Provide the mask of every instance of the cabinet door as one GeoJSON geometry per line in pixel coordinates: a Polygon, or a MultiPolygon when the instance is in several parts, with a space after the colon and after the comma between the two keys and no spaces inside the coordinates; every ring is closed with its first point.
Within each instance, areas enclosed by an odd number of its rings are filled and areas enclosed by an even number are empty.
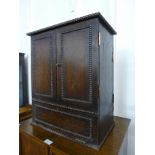
{"type": "Polygon", "coordinates": [[[21,133],[20,131],[20,154],[23,155],[49,155],[49,146],[39,139],[26,133],[27,132],[22,131],[21,133]]]}
{"type": "Polygon", "coordinates": [[[47,32],[40,34],[32,36],[32,53],[31,57],[32,67],[32,96],[33,100],[38,99],[44,100],[45,101],[49,101],[54,100],[56,95],[55,94],[56,78],[56,76],[55,71],[56,73],[55,66],[56,61],[55,50],[55,36],[54,32],[47,32]]]}
{"type": "Polygon", "coordinates": [[[57,64],[57,92],[58,98],[61,102],[59,103],[66,103],[71,105],[72,106],[74,105],[79,107],[82,106],[90,107],[95,101],[96,103],[97,83],[97,65],[98,43],[98,31],[97,20],[89,20],[87,21],[78,23],[63,27],[64,28],[59,28],[57,31],[57,64]]]}

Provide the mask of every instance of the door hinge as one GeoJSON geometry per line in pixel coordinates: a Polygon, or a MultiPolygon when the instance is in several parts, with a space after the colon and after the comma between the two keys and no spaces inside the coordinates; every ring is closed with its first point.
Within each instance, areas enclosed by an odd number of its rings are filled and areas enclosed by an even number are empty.
{"type": "Polygon", "coordinates": [[[100,47],[100,38],[101,40],[100,36],[100,32],[98,32],[98,44],[100,47]]]}

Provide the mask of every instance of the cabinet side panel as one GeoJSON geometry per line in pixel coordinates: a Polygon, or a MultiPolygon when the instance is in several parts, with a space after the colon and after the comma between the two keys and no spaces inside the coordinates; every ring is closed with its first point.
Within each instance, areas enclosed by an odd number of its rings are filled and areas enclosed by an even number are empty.
{"type": "Polygon", "coordinates": [[[113,52],[113,36],[101,25],[99,26],[100,30],[100,136],[101,140],[105,137],[113,125],[113,62],[112,58],[113,52]]]}

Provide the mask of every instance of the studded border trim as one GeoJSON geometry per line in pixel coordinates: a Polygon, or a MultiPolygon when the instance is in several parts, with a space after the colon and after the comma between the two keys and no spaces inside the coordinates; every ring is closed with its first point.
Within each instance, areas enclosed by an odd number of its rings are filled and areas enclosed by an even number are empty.
{"type": "MultiPolygon", "coordinates": [[[[88,47],[89,45],[89,56],[88,61],[89,59],[88,66],[88,72],[89,88],[89,99],[88,101],[86,100],[75,99],[71,98],[72,99],[68,98],[65,98],[64,95],[64,70],[63,65],[64,67],[63,56],[63,47],[62,45],[61,48],[61,62],[62,66],[61,75],[61,96],[62,100],[77,102],[87,103],[91,104],[93,99],[92,98],[92,90],[93,88],[92,83],[92,79],[93,75],[91,74],[93,74],[92,69],[92,58],[93,60],[92,55],[92,26],[90,25],[87,27],[80,28],[75,30],[76,31],[84,29],[87,29],[88,27],[89,31],[89,35],[88,37],[89,43],[88,47]]],[[[63,46],[63,38],[61,34],[61,46],[62,44],[63,46]]],[[[63,34],[68,33],[73,31],[68,31],[64,33],[61,33],[63,34]]]]}
{"type": "MultiPolygon", "coordinates": [[[[41,120],[36,118],[36,113],[33,120],[33,121],[43,124],[46,126],[48,127],[46,128],[51,128],[49,127],[53,128],[54,131],[54,128],[60,130],[60,134],[62,132],[64,134],[63,132],[66,132],[73,135],[77,136],[81,138],[91,139],[92,137],[92,118],[89,118],[73,114],[58,110],[54,109],[51,109],[43,106],[37,105],[35,104],[33,108],[35,108],[35,112],[37,110],[36,108],[38,107],[49,110],[49,111],[60,112],[58,113],[68,115],[72,117],[84,119],[89,121],[90,123],[90,125],[88,129],[89,129],[89,136],[85,136],[81,134],[74,132],[73,132],[69,130],[64,129],[49,123],[42,121],[41,120]]],[[[58,132],[57,130],[56,132],[58,132]]]]}

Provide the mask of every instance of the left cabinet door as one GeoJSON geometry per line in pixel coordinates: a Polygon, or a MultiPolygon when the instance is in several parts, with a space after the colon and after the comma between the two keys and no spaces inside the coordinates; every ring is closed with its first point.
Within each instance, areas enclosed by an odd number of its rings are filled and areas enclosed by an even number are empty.
{"type": "Polygon", "coordinates": [[[54,101],[56,97],[56,90],[55,92],[56,84],[56,67],[55,69],[56,63],[56,59],[55,40],[55,33],[54,31],[50,31],[35,35],[31,37],[31,52],[32,50],[31,56],[31,60],[32,84],[32,100],[36,100],[37,99],[46,101],[51,102],[49,101],[54,101]]]}
{"type": "Polygon", "coordinates": [[[49,145],[45,144],[42,140],[32,135],[31,135],[24,131],[20,131],[20,135],[19,136],[20,140],[19,142],[20,146],[19,150],[20,148],[20,155],[49,155],[49,145]]]}

